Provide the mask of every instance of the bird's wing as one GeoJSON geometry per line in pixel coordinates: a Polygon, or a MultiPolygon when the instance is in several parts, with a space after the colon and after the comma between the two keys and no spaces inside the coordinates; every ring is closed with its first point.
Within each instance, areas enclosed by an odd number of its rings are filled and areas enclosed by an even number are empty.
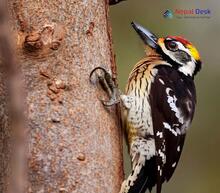
{"type": "Polygon", "coordinates": [[[169,67],[164,66],[160,66],[156,75],[154,81],[151,86],[150,100],[151,102],[153,124],[155,139],[156,150],[157,178],[157,192],[160,192],[161,187],[163,182],[170,179],[177,165],[181,153],[185,138],[186,132],[193,118],[196,101],[196,96],[194,84],[193,79],[186,77],[177,71],[169,67]]]}

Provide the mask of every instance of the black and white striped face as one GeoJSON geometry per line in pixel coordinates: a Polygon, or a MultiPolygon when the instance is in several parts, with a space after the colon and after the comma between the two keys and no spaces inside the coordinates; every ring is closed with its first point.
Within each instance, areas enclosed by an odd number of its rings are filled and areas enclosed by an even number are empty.
{"type": "Polygon", "coordinates": [[[172,62],[170,62],[171,65],[187,76],[191,76],[192,77],[200,70],[201,66],[200,56],[198,51],[197,50],[192,44],[192,43],[185,39],[179,36],[169,36],[165,38],[158,38],[151,32],[140,25],[136,23],[132,22],[132,26],[146,45],[151,48],[156,50],[161,54],[168,57],[172,62]]]}
{"type": "Polygon", "coordinates": [[[174,61],[173,65],[177,65],[173,67],[177,67],[179,71],[183,73],[187,76],[194,76],[199,69],[200,71],[201,66],[200,57],[198,52],[196,48],[188,41],[181,37],[175,36],[169,36],[165,38],[159,38],[158,40],[158,44],[164,54],[169,57],[172,61],[174,61]]]}

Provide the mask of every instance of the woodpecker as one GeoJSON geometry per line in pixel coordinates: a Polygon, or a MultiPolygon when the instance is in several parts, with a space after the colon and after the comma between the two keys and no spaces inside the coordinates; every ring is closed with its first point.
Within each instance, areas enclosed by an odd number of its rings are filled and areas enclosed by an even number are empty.
{"type": "Polygon", "coordinates": [[[101,67],[96,68],[91,72],[91,76],[97,69],[103,72],[98,74],[99,81],[111,97],[109,101],[102,101],[105,106],[112,106],[120,101],[123,114],[123,119],[127,141],[132,162],[132,172],[124,182],[121,187],[120,193],[144,193],[148,189],[151,193],[152,187],[157,186],[157,193],[161,193],[162,185],[165,181],[169,181],[177,166],[185,140],[186,133],[192,121],[194,115],[196,102],[196,92],[194,82],[194,77],[201,68],[201,61],[199,53],[192,43],[180,36],[170,36],[159,38],[148,30],[136,23],[132,22],[132,26],[143,41],[146,47],[146,56],[135,65],[129,76],[125,94],[119,92],[113,81],[109,72],[101,67]]]}

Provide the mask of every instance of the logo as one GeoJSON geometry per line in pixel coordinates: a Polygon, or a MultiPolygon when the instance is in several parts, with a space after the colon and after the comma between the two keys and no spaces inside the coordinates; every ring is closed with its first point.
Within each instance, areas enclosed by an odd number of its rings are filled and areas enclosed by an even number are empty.
{"type": "Polygon", "coordinates": [[[166,10],[163,14],[164,18],[168,18],[169,19],[173,18],[173,12],[170,10],[166,10]]]}
{"type": "Polygon", "coordinates": [[[189,19],[196,18],[211,18],[211,13],[212,13],[210,9],[200,9],[198,8],[194,9],[196,8],[186,9],[177,8],[172,10],[168,9],[163,13],[163,17],[167,19],[168,17],[168,19],[175,18],[180,19],[184,19],[191,18],[189,19]]]}

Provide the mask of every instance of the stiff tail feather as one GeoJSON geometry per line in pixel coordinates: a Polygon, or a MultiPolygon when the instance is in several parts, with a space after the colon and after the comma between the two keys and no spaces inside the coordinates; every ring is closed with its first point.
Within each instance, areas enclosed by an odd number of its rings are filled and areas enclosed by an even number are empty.
{"type": "MultiPolygon", "coordinates": [[[[148,188],[151,193],[151,191],[153,186],[155,186],[156,182],[156,175],[155,158],[151,158],[151,159],[146,161],[144,165],[140,166],[142,165],[137,164],[133,169],[131,174],[123,184],[121,189],[120,193],[145,193],[148,188]],[[135,175],[136,174],[138,175],[135,175]]],[[[156,192],[159,193],[161,192],[156,192]]]]}

